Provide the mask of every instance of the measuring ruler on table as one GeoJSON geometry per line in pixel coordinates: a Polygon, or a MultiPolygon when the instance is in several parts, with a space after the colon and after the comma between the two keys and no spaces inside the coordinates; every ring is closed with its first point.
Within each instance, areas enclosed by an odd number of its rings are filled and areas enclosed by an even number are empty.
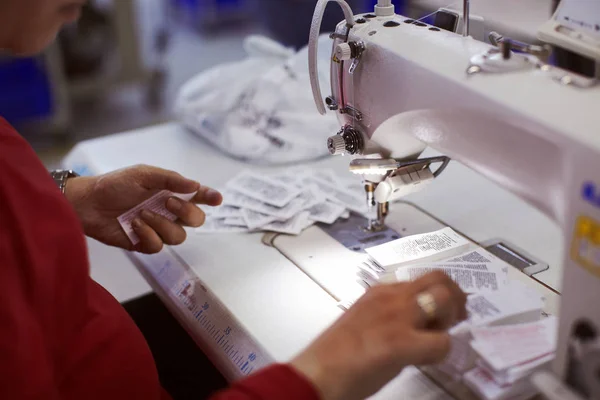
{"type": "Polygon", "coordinates": [[[170,310],[177,315],[195,341],[211,359],[227,379],[234,380],[244,377],[272,363],[273,359],[267,353],[251,336],[222,303],[207,287],[183,260],[178,257],[168,248],[153,256],[135,254],[136,264],[146,279],[170,310]]]}

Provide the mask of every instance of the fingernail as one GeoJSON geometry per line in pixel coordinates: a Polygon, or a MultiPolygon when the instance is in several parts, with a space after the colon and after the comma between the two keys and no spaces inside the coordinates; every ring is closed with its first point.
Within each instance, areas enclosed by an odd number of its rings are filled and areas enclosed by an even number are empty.
{"type": "Polygon", "coordinates": [[[209,189],[208,191],[207,189],[206,195],[207,199],[211,201],[216,201],[220,199],[221,195],[219,192],[213,189],[209,189]]]}
{"type": "Polygon", "coordinates": [[[180,199],[172,197],[167,201],[167,208],[168,208],[173,211],[180,211],[183,206],[183,205],[180,199]]]}
{"type": "Polygon", "coordinates": [[[142,226],[142,222],[139,218],[135,218],[132,222],[132,224],[133,228],[138,229],[140,229],[142,226]]]}
{"type": "Polygon", "coordinates": [[[147,210],[143,210],[141,213],[141,217],[146,220],[150,220],[154,218],[154,214],[147,210]]]}

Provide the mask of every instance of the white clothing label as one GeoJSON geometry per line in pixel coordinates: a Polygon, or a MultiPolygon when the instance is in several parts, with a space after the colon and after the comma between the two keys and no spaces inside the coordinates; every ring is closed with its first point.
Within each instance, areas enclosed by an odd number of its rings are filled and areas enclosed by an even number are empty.
{"type": "Polygon", "coordinates": [[[345,212],[345,208],[341,205],[326,201],[317,204],[307,209],[308,212],[310,213],[309,218],[314,221],[321,222],[327,224],[332,224],[345,212]]]}
{"type": "Polygon", "coordinates": [[[388,271],[392,267],[398,267],[403,264],[417,260],[421,262],[428,261],[422,259],[433,256],[443,257],[445,252],[471,244],[468,240],[452,230],[448,227],[435,232],[411,236],[402,238],[377,246],[366,249],[367,254],[379,265],[388,271]]]}
{"type": "Polygon", "coordinates": [[[239,216],[241,217],[229,217],[224,219],[224,224],[232,226],[244,227],[248,227],[243,217],[239,216]]]}
{"type": "Polygon", "coordinates": [[[328,200],[341,204],[350,210],[361,214],[365,214],[367,210],[365,197],[353,192],[348,191],[339,187],[333,182],[329,182],[313,176],[303,178],[302,183],[306,185],[315,184],[318,188],[328,200]]]}
{"type": "Polygon", "coordinates": [[[214,211],[210,214],[215,218],[223,218],[238,217],[242,215],[241,210],[240,208],[232,206],[227,205],[223,205],[214,209],[214,211]]]}
{"type": "Polygon", "coordinates": [[[263,214],[249,209],[242,209],[242,216],[248,228],[253,229],[258,229],[270,223],[278,220],[279,219],[275,216],[263,214]]]}
{"type": "Polygon", "coordinates": [[[245,227],[229,225],[225,224],[225,219],[220,219],[208,217],[205,222],[200,228],[196,228],[196,232],[201,234],[216,233],[240,233],[249,232],[249,229],[245,227]]]}
{"type": "Polygon", "coordinates": [[[454,282],[456,282],[465,293],[477,293],[493,291],[497,291],[508,286],[508,265],[492,257],[486,257],[481,250],[474,250],[457,257],[447,260],[417,266],[409,265],[400,268],[396,270],[396,278],[400,281],[416,280],[422,276],[435,271],[442,271],[448,275],[454,282]]]}
{"type": "Polygon", "coordinates": [[[473,340],[471,346],[487,364],[497,371],[503,370],[547,356],[556,350],[558,325],[556,317],[549,317],[535,322],[522,324],[491,327],[481,327],[472,329],[473,340]]]}
{"type": "Polygon", "coordinates": [[[495,292],[476,294],[469,296],[466,307],[469,315],[469,321],[475,326],[524,323],[539,320],[544,307],[544,303],[542,299],[535,299],[527,292],[517,289],[520,287],[511,285],[505,290],[500,290],[495,292]]]}
{"type": "Polygon", "coordinates": [[[158,214],[171,221],[175,221],[178,217],[166,209],[166,201],[171,197],[176,197],[184,201],[188,201],[195,197],[197,192],[189,194],[175,194],[167,190],[163,190],[135,207],[131,209],[117,218],[122,228],[134,246],[137,245],[140,241],[131,224],[134,219],[139,217],[141,212],[145,210],[158,214]]]}
{"type": "Polygon", "coordinates": [[[301,213],[290,219],[286,221],[277,221],[270,223],[266,225],[261,228],[263,230],[284,233],[288,234],[297,235],[305,228],[309,213],[307,212],[301,212],[301,213]]]}
{"type": "Polygon", "coordinates": [[[484,371],[479,368],[475,368],[464,375],[463,380],[467,386],[480,396],[483,400],[502,400],[506,399],[515,400],[526,400],[531,398],[536,392],[533,386],[526,380],[515,385],[504,387],[500,386],[484,371]]]}
{"type": "Polygon", "coordinates": [[[227,186],[247,196],[276,207],[284,207],[293,199],[300,194],[300,189],[294,186],[285,184],[274,179],[248,172],[244,172],[236,177],[227,184],[227,186]]]}
{"type": "Polygon", "coordinates": [[[258,212],[264,214],[274,216],[281,220],[286,220],[291,218],[299,212],[301,211],[305,200],[301,199],[295,199],[283,207],[278,207],[268,204],[247,196],[234,190],[226,190],[223,195],[225,204],[258,212]]]}

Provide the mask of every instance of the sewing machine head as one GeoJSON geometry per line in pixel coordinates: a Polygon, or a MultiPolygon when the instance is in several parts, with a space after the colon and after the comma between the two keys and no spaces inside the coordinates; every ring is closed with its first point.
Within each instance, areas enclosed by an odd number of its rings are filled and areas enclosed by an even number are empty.
{"type": "MultiPolygon", "coordinates": [[[[462,35],[394,14],[394,8],[390,1],[381,1],[373,13],[355,16],[344,2],[336,0],[342,6],[346,18],[333,34],[333,52],[331,68],[332,94],[325,99],[326,107],[315,74],[312,83],[317,106],[322,114],[328,109],[336,112],[342,126],[337,134],[329,138],[327,145],[332,155],[351,155],[350,172],[363,175],[368,205],[373,212],[370,228],[376,230],[383,225],[389,202],[424,187],[443,171],[448,161],[445,157],[418,160],[420,155],[428,144],[478,170],[503,170],[509,176],[519,169],[526,170],[532,149],[540,145],[539,135],[547,128],[540,126],[549,110],[544,110],[540,103],[549,99],[559,99],[561,89],[573,96],[572,89],[560,86],[589,87],[595,81],[548,65],[549,47],[526,44],[505,38],[494,32],[489,35],[490,45],[468,36],[469,18],[464,19],[462,35]],[[519,161],[507,170],[504,152],[506,146],[519,140],[522,144],[511,158],[519,161]],[[496,136],[501,134],[507,136],[499,144],[496,136]],[[519,94],[526,86],[528,91],[524,98],[519,94]],[[436,170],[432,170],[433,163],[441,163],[436,170]]],[[[532,171],[521,184],[499,176],[492,177],[544,210],[548,215],[555,216],[554,204],[536,199],[537,195],[532,195],[530,183],[539,179],[538,171],[532,171]]],[[[321,11],[329,0],[322,0],[317,5],[311,37],[310,62],[311,73],[316,71],[316,38],[321,11]]],[[[465,1],[467,16],[469,2],[465,1]]]]}
{"type": "MultiPolygon", "coordinates": [[[[559,348],[555,370],[561,377],[566,375],[567,339],[578,318],[589,318],[600,328],[600,318],[592,305],[600,299],[587,299],[579,293],[598,293],[600,273],[600,189],[600,112],[600,88],[596,84],[600,54],[600,2],[563,1],[554,16],[539,32],[539,37],[548,43],[560,46],[587,58],[596,71],[587,77],[548,64],[549,47],[516,42],[493,32],[486,43],[468,36],[469,18],[464,18],[462,35],[397,15],[390,0],[381,0],[374,13],[354,16],[344,0],[319,0],[313,21],[309,52],[309,64],[316,105],[322,114],[328,109],[336,112],[342,128],[326,142],[331,154],[351,156],[350,171],[363,175],[368,203],[377,213],[368,226],[374,230],[383,226],[389,202],[429,184],[445,169],[449,157],[477,171],[499,185],[513,192],[542,211],[560,226],[566,239],[572,238],[564,260],[563,295],[559,348]],[[336,2],[344,9],[345,19],[332,35],[331,92],[324,104],[316,73],[316,41],[323,9],[329,1],[336,2]],[[431,159],[418,159],[427,145],[445,155],[431,159]]],[[[464,15],[469,16],[469,0],[464,0],[464,15]]]]}

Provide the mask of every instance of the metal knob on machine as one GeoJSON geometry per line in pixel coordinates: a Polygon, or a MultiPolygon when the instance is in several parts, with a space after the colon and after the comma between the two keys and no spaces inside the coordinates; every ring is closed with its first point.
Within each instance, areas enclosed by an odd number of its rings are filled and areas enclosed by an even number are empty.
{"type": "Polygon", "coordinates": [[[342,61],[346,61],[352,59],[353,57],[353,50],[350,44],[346,43],[341,43],[336,46],[335,52],[335,56],[338,60],[342,61]]]}
{"type": "Polygon", "coordinates": [[[349,42],[337,44],[335,48],[334,53],[335,58],[339,61],[347,61],[353,59],[357,60],[360,59],[364,51],[366,50],[365,43],[361,41],[354,42],[353,40],[349,42]]]}
{"type": "Polygon", "coordinates": [[[344,126],[337,135],[328,138],[327,144],[330,154],[335,155],[343,155],[348,154],[352,155],[359,154],[362,152],[364,145],[364,140],[360,132],[350,126],[344,126]]]}
{"type": "Polygon", "coordinates": [[[329,138],[328,138],[327,142],[327,146],[330,154],[333,155],[344,155],[345,153],[345,142],[342,136],[338,135],[336,135],[329,138]]]}

